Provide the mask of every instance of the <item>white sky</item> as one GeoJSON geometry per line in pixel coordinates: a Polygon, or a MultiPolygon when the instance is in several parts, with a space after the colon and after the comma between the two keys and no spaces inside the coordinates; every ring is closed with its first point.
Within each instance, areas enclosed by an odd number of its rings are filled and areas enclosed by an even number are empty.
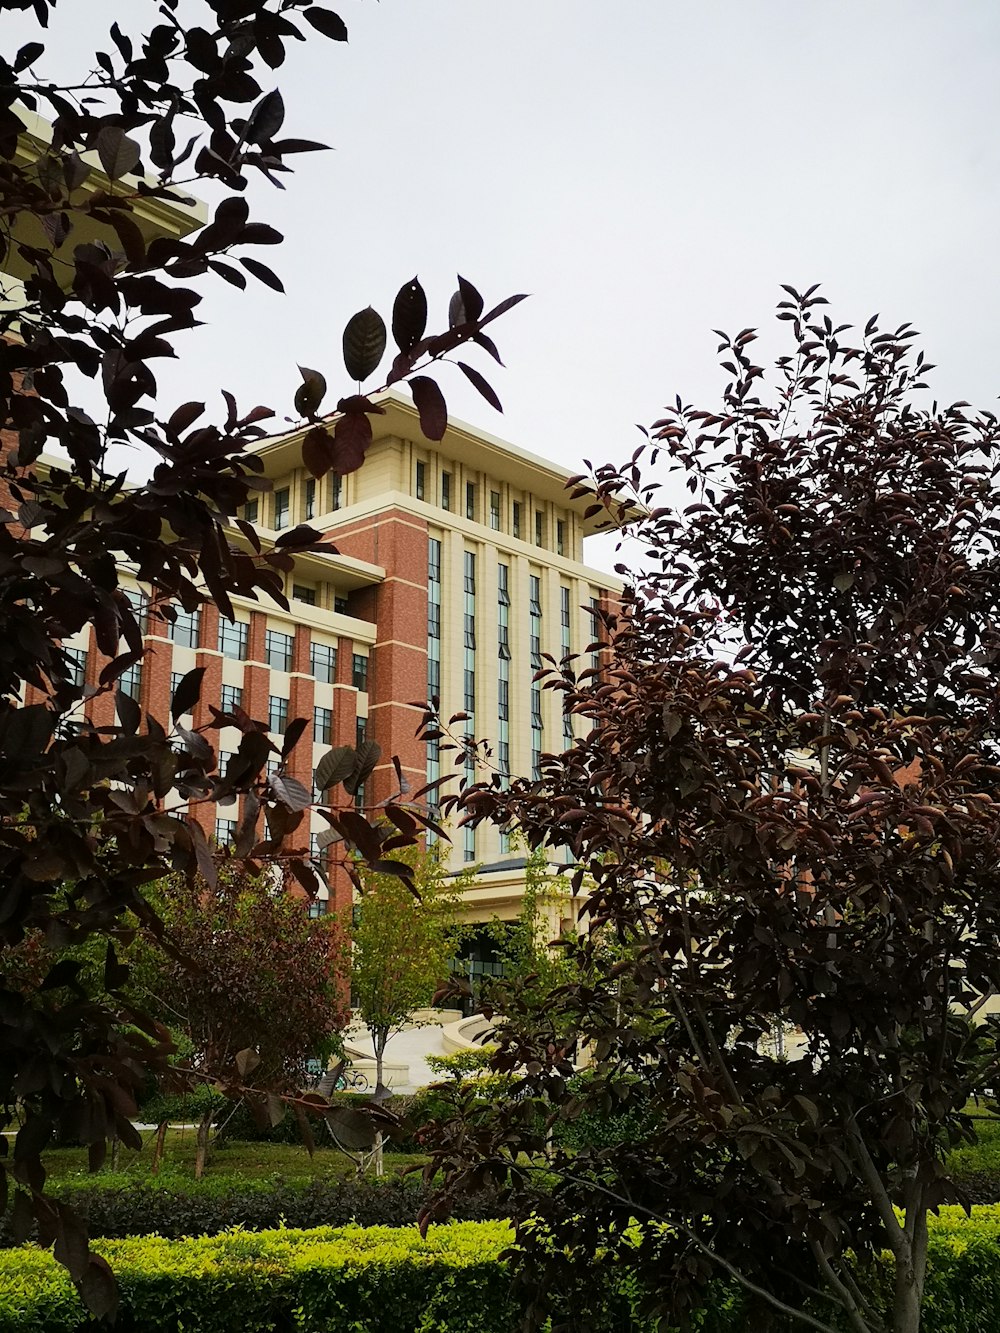
{"type": "MultiPolygon", "coordinates": [[[[454,414],[567,466],[626,457],[640,441],[633,422],[650,423],[673,395],[714,407],[721,382],[711,328],[770,325],[779,283],[822,283],[839,321],[912,321],[938,370],[930,381],[936,396],[994,406],[1000,384],[993,313],[1000,303],[997,225],[1000,214],[1000,7],[995,0],[729,0],[602,0],[328,0],[350,26],[349,46],[316,37],[273,75],[287,102],[286,134],[323,140],[337,151],[300,157],[284,196],[263,182],[253,190],[253,213],[287,235],[281,250],[253,251],[279,269],[288,290],[283,298],[252,282],[242,298],[220,281],[203,286],[206,328],[180,342],[182,361],[162,376],[164,404],[231,388],[246,407],[259,400],[288,413],[299,361],[326,373],[333,395],[344,385],[339,339],[347,317],[370,302],[388,316],[397,286],[418,272],[442,328],[457,269],[479,286],[489,303],[518,290],[534,295],[493,329],[508,368],[492,377],[506,409],[501,419],[452,371],[441,380],[454,414]]],[[[156,9],[148,1],[62,0],[52,27],[55,71],[73,68],[114,16],[133,34],[156,9]]],[[[35,32],[27,19],[5,18],[5,51],[35,32]]]]}

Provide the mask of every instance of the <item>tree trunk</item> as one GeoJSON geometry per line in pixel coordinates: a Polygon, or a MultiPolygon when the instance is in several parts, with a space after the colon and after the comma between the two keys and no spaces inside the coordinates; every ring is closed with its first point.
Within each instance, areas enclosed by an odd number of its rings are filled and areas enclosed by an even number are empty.
{"type": "Polygon", "coordinates": [[[120,1155],[121,1141],[117,1136],[112,1140],[111,1163],[112,1172],[117,1172],[120,1164],[120,1155]]]}
{"type": "Polygon", "coordinates": [[[166,1135],[168,1123],[165,1119],[159,1123],[157,1130],[153,1156],[151,1166],[151,1175],[156,1176],[158,1174],[164,1153],[166,1135]]]}
{"type": "MultiPolygon", "coordinates": [[[[920,1333],[922,1302],[926,1273],[927,1247],[927,1209],[921,1205],[916,1215],[910,1236],[910,1241],[905,1253],[896,1256],[892,1333],[920,1333]]],[[[911,1220],[908,1211],[907,1224],[911,1220]]]]}
{"type": "Polygon", "coordinates": [[[210,1133],[213,1111],[211,1107],[203,1114],[197,1130],[195,1168],[195,1179],[200,1180],[204,1173],[207,1163],[209,1151],[210,1133]]]}
{"type": "MultiPolygon", "coordinates": [[[[383,1085],[383,1066],[387,1035],[373,1034],[373,1045],[376,1067],[376,1092],[383,1085]]],[[[377,1177],[382,1177],[384,1172],[383,1136],[380,1130],[376,1133],[372,1157],[372,1168],[377,1177]]]]}

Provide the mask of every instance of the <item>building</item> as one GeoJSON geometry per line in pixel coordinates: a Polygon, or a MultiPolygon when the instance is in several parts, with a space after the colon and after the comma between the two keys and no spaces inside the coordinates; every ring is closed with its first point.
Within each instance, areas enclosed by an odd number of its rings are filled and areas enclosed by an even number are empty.
{"type": "MultiPolygon", "coordinates": [[[[119,682],[147,711],[166,720],[173,688],[195,666],[205,667],[202,696],[192,718],[195,726],[210,722],[209,704],[224,708],[237,704],[279,734],[294,716],[312,722],[290,758],[289,773],[311,787],[315,764],[330,745],[376,739],[383,754],[358,801],[380,801],[396,789],[395,757],[412,792],[452,771],[473,777],[472,765],[454,769],[455,755],[416,736],[428,698],[439,697],[442,715],[469,714],[458,730],[492,740],[494,766],[505,774],[530,774],[543,752],[561,749],[572,737],[572,720],[562,716],[560,693],[544,690],[531,680],[543,656],[582,652],[595,641],[594,610],[615,597],[621,585],[583,563],[583,543],[594,524],[566,492],[567,471],[455,420],[438,444],[423,439],[415,409],[407,397],[390,391],[363,468],[345,477],[312,478],[301,464],[301,430],[258,446],[272,490],[249,503],[243,517],[254,523],[265,546],[300,521],[330,533],[336,551],[300,555],[286,585],[289,609],[234,598],[238,620],[230,624],[211,604],[170,624],[152,615],[145,621],[147,656],[119,682]]],[[[516,917],[523,885],[523,855],[502,831],[485,826],[456,831],[451,865],[484,867],[468,900],[469,921],[516,917]]],[[[223,845],[237,826],[237,808],[195,806],[191,813],[223,845]]],[[[89,642],[71,643],[82,681],[95,686],[103,664],[89,642]]],[[[98,725],[113,722],[114,700],[107,694],[93,698],[88,709],[98,725]]],[[[553,908],[552,931],[576,921],[571,903],[553,908]]],[[[240,732],[226,728],[217,741],[222,757],[237,748],[240,732]]],[[[319,834],[329,826],[314,813],[310,832],[313,855],[320,857],[319,834]]],[[[334,899],[349,889],[331,879],[334,899]]]]}

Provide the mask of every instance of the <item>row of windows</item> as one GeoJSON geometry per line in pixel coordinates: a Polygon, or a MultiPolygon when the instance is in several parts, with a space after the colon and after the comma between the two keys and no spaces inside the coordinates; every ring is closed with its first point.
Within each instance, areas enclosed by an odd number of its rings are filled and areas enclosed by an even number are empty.
{"type": "MultiPolygon", "coordinates": [[[[231,622],[223,619],[218,623],[218,651],[233,660],[247,660],[249,625],[244,621],[231,622]]],[[[274,670],[291,671],[293,666],[294,635],[268,628],[265,632],[265,660],[274,670]]],[[[335,645],[312,642],[310,646],[310,673],[321,683],[334,683],[336,678],[337,650],[335,645]]],[[[200,613],[178,611],[176,620],[171,627],[170,637],[177,645],[195,648],[199,645],[200,613]]],[[[352,684],[359,690],[367,690],[368,660],[367,655],[354,653],[352,665],[352,684]]]]}
{"type": "MultiPolygon", "coordinates": [[[[333,709],[316,705],[313,710],[313,742],[323,744],[333,744],[333,709]]],[[[289,699],[271,695],[269,699],[269,731],[284,734],[288,724],[289,699]]],[[[220,705],[223,712],[233,713],[236,708],[243,708],[243,691],[241,687],[222,685],[220,705]]],[[[183,677],[183,673],[171,673],[171,696],[175,693],[183,677]]],[[[220,771],[224,769],[223,758],[227,759],[232,756],[227,752],[221,752],[219,759],[220,771]]]]}
{"type": "MultiPolygon", "coordinates": [[[[490,489],[488,495],[488,522],[491,529],[498,532],[502,529],[502,497],[499,491],[490,489]]],[[[465,517],[472,521],[479,521],[478,484],[470,481],[465,483],[464,502],[465,517]]],[[[440,487],[440,506],[450,513],[453,508],[453,474],[445,469],[441,474],[440,487]]],[[[513,500],[511,508],[511,534],[518,539],[526,539],[524,524],[524,503],[513,500]]],[[[544,511],[536,509],[534,513],[533,543],[540,547],[546,547],[546,517],[544,511]]],[[[560,555],[568,555],[568,523],[560,518],[556,523],[554,550],[560,555]]],[[[414,495],[422,501],[427,499],[427,464],[417,460],[414,495]]]]}
{"type": "MultiPolygon", "coordinates": [[[[306,479],[302,491],[302,520],[307,522],[323,512],[332,512],[341,508],[343,491],[342,478],[334,475],[331,479],[326,510],[322,507],[323,501],[316,481],[311,478],[306,479]]],[[[291,525],[291,487],[283,487],[273,491],[273,530],[281,530],[291,525]]],[[[245,504],[243,518],[254,525],[260,521],[262,500],[256,496],[245,504]]]]}

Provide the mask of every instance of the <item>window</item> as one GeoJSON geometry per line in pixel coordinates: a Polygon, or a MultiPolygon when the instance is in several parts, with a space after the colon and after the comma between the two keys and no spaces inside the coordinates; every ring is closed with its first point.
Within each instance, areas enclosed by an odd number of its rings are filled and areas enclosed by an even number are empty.
{"type": "Polygon", "coordinates": [[[463,693],[463,705],[465,712],[474,713],[476,706],[475,672],[471,669],[465,669],[463,675],[464,690],[463,693]]]}
{"type": "Polygon", "coordinates": [[[368,676],[369,660],[367,655],[354,653],[352,667],[352,686],[360,692],[368,692],[368,676]]]}
{"type": "Polygon", "coordinates": [[[440,540],[431,538],[429,542],[428,555],[428,577],[431,582],[441,582],[441,559],[442,545],[440,540]]]}
{"type": "Polygon", "coordinates": [[[532,617],[540,617],[542,613],[540,601],[540,576],[531,575],[529,578],[529,612],[532,617]]]}
{"type": "Polygon", "coordinates": [[[307,605],[316,606],[316,589],[303,585],[293,585],[292,594],[293,598],[307,605]]]}
{"type": "Polygon", "coordinates": [[[349,614],[348,609],[348,598],[343,596],[334,596],[334,611],[338,614],[349,614]]]}
{"type": "Polygon", "coordinates": [[[541,694],[539,690],[532,689],[531,694],[531,725],[533,729],[541,730],[543,726],[541,708],[541,694]]]}
{"type": "Polygon", "coordinates": [[[428,663],[428,680],[429,694],[434,697],[438,696],[440,689],[440,661],[433,658],[429,658],[428,663]]]}
{"type": "Polygon", "coordinates": [[[315,480],[310,478],[305,481],[304,500],[304,518],[309,519],[314,518],[315,510],[316,488],[315,480]]]}
{"type": "Polygon", "coordinates": [[[504,721],[509,720],[509,681],[505,679],[498,680],[498,719],[504,721]]]}
{"type": "Polygon", "coordinates": [[[331,744],[333,732],[333,710],[328,708],[318,706],[314,708],[313,739],[315,743],[331,744]]]}
{"type": "Polygon", "coordinates": [[[221,689],[221,706],[223,711],[227,713],[231,713],[237,708],[242,708],[243,704],[243,688],[224,684],[221,689]]]}
{"type": "Polygon", "coordinates": [[[123,588],[122,590],[126,599],[132,607],[141,632],[146,633],[146,620],[148,608],[148,599],[144,593],[136,589],[123,588]]]}
{"type": "Polygon", "coordinates": [[[464,648],[471,650],[476,649],[475,616],[466,614],[464,617],[464,648]]]}
{"type": "MultiPolygon", "coordinates": [[[[311,919],[318,919],[326,915],[329,910],[329,902],[325,899],[321,899],[317,897],[309,900],[308,907],[308,917],[311,919]]],[[[313,855],[313,859],[319,859],[321,854],[318,848],[317,852],[313,855]]]]}
{"type": "Polygon", "coordinates": [[[534,538],[536,546],[544,546],[544,515],[542,511],[535,510],[534,538]]]}
{"type": "Polygon", "coordinates": [[[276,733],[284,733],[288,722],[288,712],[289,700],[283,697],[270,695],[269,700],[269,731],[276,733]]]}
{"type": "Polygon", "coordinates": [[[509,566],[504,563],[498,563],[498,603],[505,606],[510,606],[509,585],[509,566]]]}
{"type": "Polygon", "coordinates": [[[428,638],[440,639],[441,635],[441,609],[440,605],[432,601],[428,601],[428,638]]]}
{"type": "Polygon", "coordinates": [[[137,662],[128,667],[118,680],[118,687],[122,693],[136,701],[140,699],[141,685],[141,662],[137,662]]]}
{"type": "Polygon", "coordinates": [[[220,750],[218,753],[217,766],[217,770],[220,775],[224,775],[227,768],[235,753],[234,751],[220,750]]]}
{"type": "Polygon", "coordinates": [[[570,590],[568,586],[562,585],[560,588],[560,619],[562,627],[568,629],[570,625],[570,590]]]}
{"type": "Polygon", "coordinates": [[[443,470],[441,478],[441,507],[447,511],[451,511],[451,491],[452,473],[443,470]]]}
{"type": "Polygon", "coordinates": [[[472,482],[468,482],[465,489],[466,495],[466,517],[471,520],[474,520],[476,516],[476,484],[472,482]]]}
{"type": "Polygon", "coordinates": [[[476,590],[475,571],[475,554],[467,550],[464,554],[464,592],[467,594],[475,594],[476,590]]]}
{"type": "Polygon", "coordinates": [[[265,630],[265,657],[267,662],[274,670],[291,671],[292,665],[293,637],[289,634],[272,630],[265,630]]]}
{"type": "Polygon", "coordinates": [[[476,858],[475,845],[475,829],[470,826],[466,826],[464,830],[464,838],[463,859],[465,863],[474,862],[476,858]]]}
{"type": "Polygon", "coordinates": [[[197,648],[199,643],[200,625],[200,609],[190,612],[185,611],[181,608],[175,608],[175,618],[168,630],[170,640],[179,646],[197,648]]]}
{"type": "Polygon", "coordinates": [[[311,673],[320,683],[334,683],[336,675],[337,653],[336,646],[312,642],[310,648],[310,667],[311,673]]]}
{"type": "Polygon", "coordinates": [[[556,529],[557,532],[556,545],[557,554],[564,556],[566,553],[566,522],[563,520],[557,520],[556,529]]]}
{"type": "Polygon", "coordinates": [[[259,498],[255,498],[248,501],[244,507],[244,518],[247,522],[254,523],[258,522],[259,512],[259,498]]]}
{"type": "Polygon", "coordinates": [[[501,498],[499,492],[491,490],[490,495],[490,527],[494,530],[499,530],[501,525],[500,520],[500,514],[501,498]]]}
{"type": "Polygon", "coordinates": [[[265,772],[267,776],[275,776],[280,772],[282,765],[281,756],[272,754],[266,759],[265,772]]]}
{"type": "Polygon", "coordinates": [[[513,537],[520,539],[522,536],[522,502],[514,501],[512,507],[512,521],[513,537]]]}
{"type": "Polygon", "coordinates": [[[360,716],[356,718],[356,746],[362,745],[367,739],[368,721],[367,717],[360,716]]]}
{"type": "Polygon", "coordinates": [[[338,475],[334,475],[332,479],[331,508],[335,511],[341,507],[342,501],[342,477],[338,475]]]}
{"type": "Polygon", "coordinates": [[[426,464],[421,461],[416,461],[415,497],[420,500],[424,500],[425,496],[426,470],[426,464]]]}
{"type": "Polygon", "coordinates": [[[240,621],[232,622],[220,618],[218,634],[218,650],[227,657],[241,661],[246,659],[248,639],[248,623],[240,621]]]}
{"type": "Polygon", "coordinates": [[[68,674],[72,683],[80,689],[84,686],[85,680],[87,657],[87,652],[83,649],[68,647],[63,650],[68,660],[67,665],[68,674]]]}
{"type": "Polygon", "coordinates": [[[504,624],[498,624],[498,652],[501,659],[506,660],[510,660],[509,633],[509,627],[504,624]]]}
{"type": "Polygon", "coordinates": [[[283,488],[274,492],[274,529],[279,530],[284,528],[288,525],[290,498],[289,488],[283,488]]]}
{"type": "Polygon", "coordinates": [[[215,841],[220,846],[225,846],[231,843],[235,837],[237,825],[237,821],[233,819],[217,818],[215,825],[215,841]]]}

